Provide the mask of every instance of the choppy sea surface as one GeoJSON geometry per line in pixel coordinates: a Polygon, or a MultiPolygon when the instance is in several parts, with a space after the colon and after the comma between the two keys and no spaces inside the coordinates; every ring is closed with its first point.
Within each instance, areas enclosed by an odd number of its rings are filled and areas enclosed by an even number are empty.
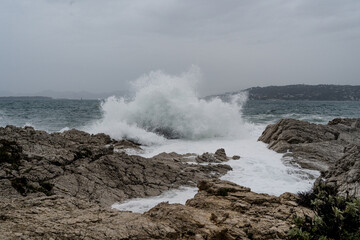
{"type": "MultiPolygon", "coordinates": [[[[150,157],[162,152],[195,153],[214,152],[219,148],[224,148],[228,156],[241,155],[241,160],[230,160],[229,164],[233,169],[221,178],[250,188],[255,192],[279,195],[285,192],[296,192],[310,189],[319,172],[306,170],[292,165],[286,165],[282,160],[282,154],[269,150],[265,144],[257,140],[266,126],[283,118],[293,118],[318,123],[326,123],[336,117],[360,117],[360,102],[266,101],[248,101],[245,93],[229,97],[230,101],[224,102],[217,98],[206,101],[198,97],[194,85],[187,79],[193,79],[191,73],[175,76],[170,76],[157,71],[135,82],[136,92],[133,99],[125,99],[113,97],[103,100],[0,100],[0,126],[13,125],[22,127],[28,125],[40,130],[45,130],[49,132],[63,131],[74,128],[93,133],[105,132],[115,139],[127,138],[143,143],[143,150],[135,153],[146,157],[150,157]]],[[[124,203],[115,203],[112,207],[122,210],[128,210],[136,212],[144,212],[162,201],[184,203],[196,193],[197,188],[184,187],[179,189],[171,190],[157,197],[130,200],[124,203]]]]}
{"type": "MultiPolygon", "coordinates": [[[[25,126],[32,126],[39,130],[45,130],[49,132],[55,132],[73,128],[82,129],[95,122],[103,117],[103,113],[102,104],[106,101],[102,100],[73,100],[63,99],[41,100],[0,100],[0,126],[13,125],[22,127],[25,126]]],[[[274,123],[283,118],[292,118],[311,122],[324,124],[333,119],[339,117],[343,117],[356,118],[360,116],[360,102],[356,101],[273,101],[247,100],[242,108],[242,119],[252,124],[265,126],[268,124],[274,123]]]]}

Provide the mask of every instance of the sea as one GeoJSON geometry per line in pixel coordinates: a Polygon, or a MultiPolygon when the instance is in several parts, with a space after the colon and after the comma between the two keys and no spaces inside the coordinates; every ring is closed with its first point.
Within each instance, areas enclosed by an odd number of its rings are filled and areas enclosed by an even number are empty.
{"type": "MultiPolygon", "coordinates": [[[[178,76],[171,76],[158,72],[134,82],[134,93],[132,97],[124,98],[114,96],[100,100],[34,99],[0,99],[0,126],[13,125],[21,127],[28,126],[49,132],[62,132],[73,128],[85,131],[92,134],[103,133],[109,134],[113,139],[129,139],[142,144],[142,150],[127,152],[147,157],[151,157],[162,152],[190,153],[201,154],[205,152],[214,152],[220,148],[224,148],[228,156],[239,155],[240,160],[231,160],[227,163],[234,169],[221,178],[251,188],[253,192],[264,193],[278,196],[285,192],[290,192],[294,193],[309,190],[320,173],[316,171],[303,169],[287,160],[280,154],[268,149],[265,144],[257,140],[268,124],[272,124],[284,118],[293,118],[319,124],[325,124],[336,117],[345,117],[354,118],[360,115],[360,102],[320,101],[272,101],[248,100],[247,93],[229,94],[226,99],[217,97],[203,99],[198,96],[195,84],[186,75],[178,76]]],[[[196,187],[183,186],[166,192],[159,196],[139,199],[133,199],[120,203],[114,203],[113,208],[121,210],[137,212],[145,212],[160,202],[165,201],[172,203],[184,203],[198,192],[196,187]]]]}

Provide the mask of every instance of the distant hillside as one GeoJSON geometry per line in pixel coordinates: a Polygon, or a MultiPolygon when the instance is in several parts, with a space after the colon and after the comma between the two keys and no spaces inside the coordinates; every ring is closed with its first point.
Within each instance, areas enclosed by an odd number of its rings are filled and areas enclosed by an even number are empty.
{"type": "Polygon", "coordinates": [[[321,100],[330,101],[360,101],[360,86],[340,85],[288,85],[286,86],[279,86],[259,87],[255,87],[244,90],[249,93],[249,99],[252,100],[304,100],[323,101],[321,100]]]}
{"type": "Polygon", "coordinates": [[[219,97],[225,101],[229,101],[232,95],[242,92],[248,92],[248,100],[298,100],[321,101],[360,101],[360,86],[340,85],[287,85],[285,86],[277,86],[259,87],[255,87],[243,90],[236,92],[232,92],[223,94],[215,95],[204,97],[204,99],[210,99],[215,97],[219,97]]]}
{"type": "Polygon", "coordinates": [[[35,99],[36,98],[40,100],[49,99],[51,98],[56,99],[104,99],[111,96],[113,96],[122,97],[130,95],[128,91],[117,91],[98,93],[94,93],[83,91],[59,91],[45,90],[47,91],[43,91],[34,93],[15,93],[0,91],[0,97],[1,99],[10,98],[14,97],[13,98],[18,100],[24,98],[28,100],[31,98],[35,99]],[[44,99],[39,99],[42,98],[44,99]]]}
{"type": "Polygon", "coordinates": [[[51,97],[35,96],[10,96],[8,97],[0,97],[0,100],[52,100],[52,98],[51,97]]]}

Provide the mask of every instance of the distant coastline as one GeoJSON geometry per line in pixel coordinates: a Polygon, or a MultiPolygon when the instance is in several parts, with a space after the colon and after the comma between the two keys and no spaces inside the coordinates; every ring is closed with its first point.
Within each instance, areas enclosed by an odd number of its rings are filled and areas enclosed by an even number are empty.
{"type": "Polygon", "coordinates": [[[260,87],[255,87],[244,90],[248,92],[250,100],[298,100],[321,101],[360,101],[360,86],[342,85],[297,85],[276,86],[260,87]]]}
{"type": "MultiPolygon", "coordinates": [[[[285,101],[289,100],[318,101],[360,101],[360,85],[312,85],[298,84],[296,85],[275,86],[259,87],[254,87],[238,91],[212,95],[203,97],[203,99],[210,99],[216,97],[226,100],[232,95],[247,92],[249,100],[281,100],[285,101]]],[[[125,91],[117,91],[119,92],[105,93],[72,92],[49,92],[47,94],[34,96],[0,96],[0,100],[44,100],[63,99],[92,100],[105,99],[111,96],[129,96],[129,93],[125,91]]]]}
{"type": "Polygon", "coordinates": [[[6,97],[0,97],[0,100],[52,100],[54,99],[50,97],[40,96],[8,96],[6,97]]]}
{"type": "Polygon", "coordinates": [[[216,95],[207,96],[203,99],[210,99],[216,97],[226,100],[228,100],[231,95],[247,92],[249,100],[267,100],[271,101],[278,100],[287,101],[291,100],[310,101],[360,101],[360,85],[355,86],[349,85],[309,85],[300,84],[296,85],[275,86],[259,87],[254,87],[243,90],[216,95]]]}

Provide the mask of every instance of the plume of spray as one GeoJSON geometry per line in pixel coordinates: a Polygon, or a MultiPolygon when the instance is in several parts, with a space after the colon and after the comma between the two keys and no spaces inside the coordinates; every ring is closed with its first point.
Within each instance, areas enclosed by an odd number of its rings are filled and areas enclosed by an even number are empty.
{"type": "Polygon", "coordinates": [[[103,132],[116,139],[124,138],[133,140],[145,145],[158,144],[162,143],[168,138],[176,138],[189,139],[193,140],[207,138],[226,137],[231,136],[236,137],[241,136],[244,132],[244,125],[241,115],[241,109],[247,98],[245,94],[234,95],[230,102],[224,102],[217,97],[207,101],[198,97],[196,90],[196,86],[201,79],[201,74],[199,68],[193,66],[189,71],[177,76],[167,74],[161,71],[154,71],[140,78],[132,83],[135,93],[133,99],[129,100],[122,98],[111,97],[105,100],[102,104],[103,118],[99,121],[91,125],[88,131],[94,133],[99,132],[103,132]]]}

